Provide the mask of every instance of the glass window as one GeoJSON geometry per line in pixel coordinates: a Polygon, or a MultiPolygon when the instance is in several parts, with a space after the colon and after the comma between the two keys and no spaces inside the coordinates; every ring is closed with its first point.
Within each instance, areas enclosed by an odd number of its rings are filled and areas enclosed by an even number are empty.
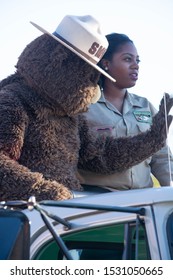
{"type": "MultiPolygon", "coordinates": [[[[72,233],[68,233],[62,237],[73,258],[77,260],[119,260],[123,259],[132,260],[136,259],[143,260],[150,259],[150,255],[146,236],[144,223],[140,221],[137,227],[136,221],[132,221],[134,222],[116,224],[103,226],[87,229],[83,229],[72,233]]],[[[58,247],[55,242],[52,240],[42,248],[37,254],[36,259],[66,259],[62,252],[58,247]]]]}
{"type": "Polygon", "coordinates": [[[172,212],[167,221],[166,229],[167,231],[168,241],[169,249],[171,258],[173,261],[173,214],[172,212]]]}
{"type": "Polygon", "coordinates": [[[29,259],[30,239],[30,230],[29,221],[26,215],[20,211],[9,210],[5,209],[0,209],[0,260],[7,260],[5,259],[16,260],[29,259]]]}

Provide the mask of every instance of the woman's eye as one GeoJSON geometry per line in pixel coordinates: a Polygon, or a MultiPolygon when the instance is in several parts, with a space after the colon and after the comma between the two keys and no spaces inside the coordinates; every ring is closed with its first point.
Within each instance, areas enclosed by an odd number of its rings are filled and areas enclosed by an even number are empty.
{"type": "MultiPolygon", "coordinates": [[[[123,59],[128,62],[132,62],[133,59],[131,57],[127,57],[123,59]]],[[[134,59],[134,63],[135,61],[138,65],[140,63],[140,59],[136,59],[136,62],[134,59]]]]}
{"type": "Polygon", "coordinates": [[[125,61],[129,61],[127,62],[131,61],[131,57],[127,57],[126,56],[125,61]]]}

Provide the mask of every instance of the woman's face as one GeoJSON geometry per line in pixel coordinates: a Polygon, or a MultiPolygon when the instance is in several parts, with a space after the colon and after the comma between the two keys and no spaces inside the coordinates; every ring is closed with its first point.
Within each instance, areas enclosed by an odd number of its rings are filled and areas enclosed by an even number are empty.
{"type": "Polygon", "coordinates": [[[111,76],[115,78],[116,80],[115,86],[121,89],[133,87],[138,79],[139,63],[139,56],[135,47],[134,44],[129,42],[130,43],[126,43],[119,48],[118,52],[116,52],[113,56],[111,61],[105,61],[105,63],[107,62],[106,66],[108,67],[108,72],[111,76]]]}

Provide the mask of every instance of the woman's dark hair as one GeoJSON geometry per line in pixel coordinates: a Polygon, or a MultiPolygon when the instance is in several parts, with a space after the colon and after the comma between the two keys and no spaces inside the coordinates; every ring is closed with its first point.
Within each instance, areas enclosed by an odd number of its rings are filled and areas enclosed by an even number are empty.
{"type": "Polygon", "coordinates": [[[103,57],[105,59],[111,60],[110,59],[112,58],[113,54],[117,52],[118,50],[119,52],[120,47],[126,43],[133,43],[133,42],[127,35],[123,34],[116,33],[113,33],[106,35],[106,37],[108,41],[109,45],[107,50],[103,57]]]}
{"type": "MultiPolygon", "coordinates": [[[[133,43],[133,42],[127,35],[119,33],[109,33],[111,34],[107,34],[106,37],[108,41],[109,45],[108,48],[101,60],[98,64],[103,69],[102,60],[103,59],[111,60],[113,55],[117,52],[118,52],[122,45],[126,44],[127,43],[133,43]]],[[[101,75],[99,83],[100,86],[103,85],[103,84],[105,77],[102,75],[101,75]]]]}

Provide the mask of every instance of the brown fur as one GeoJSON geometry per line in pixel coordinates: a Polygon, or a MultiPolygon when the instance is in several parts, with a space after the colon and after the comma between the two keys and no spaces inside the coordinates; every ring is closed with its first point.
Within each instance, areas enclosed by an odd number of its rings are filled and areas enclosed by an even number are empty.
{"type": "MultiPolygon", "coordinates": [[[[19,58],[16,73],[3,80],[0,84],[0,200],[15,199],[28,199],[31,195],[35,195],[37,200],[50,199],[60,200],[72,198],[70,190],[82,190],[77,173],[77,166],[97,172],[108,173],[121,171],[140,162],[160,149],[164,144],[166,137],[164,122],[164,107],[162,103],[160,111],[154,119],[151,130],[135,137],[115,139],[109,138],[96,138],[89,130],[86,120],[81,113],[86,111],[95,93],[95,89],[100,75],[96,70],[63,46],[47,35],[42,35],[28,45],[19,58]]],[[[169,111],[172,104],[168,96],[167,106],[169,111]]]]}

